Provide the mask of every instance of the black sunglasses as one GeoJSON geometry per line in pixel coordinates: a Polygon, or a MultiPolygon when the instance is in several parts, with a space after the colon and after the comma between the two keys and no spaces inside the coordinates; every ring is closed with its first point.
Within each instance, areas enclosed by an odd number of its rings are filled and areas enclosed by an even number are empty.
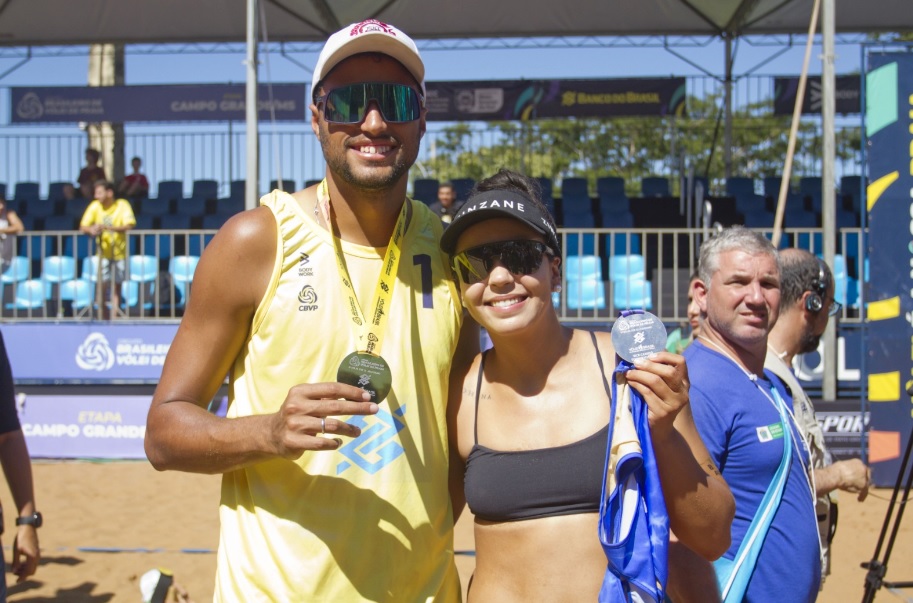
{"type": "Polygon", "coordinates": [[[316,98],[315,102],[319,107],[322,103],[326,121],[339,124],[358,124],[364,120],[372,100],[376,102],[385,121],[389,123],[405,123],[419,119],[424,99],[415,89],[407,85],[394,83],[356,83],[330,90],[327,94],[316,98]]]}
{"type": "Polygon", "coordinates": [[[543,254],[555,255],[555,252],[542,242],[531,240],[509,240],[482,245],[468,249],[456,254],[452,258],[453,266],[464,283],[471,284],[478,282],[487,278],[494,267],[496,261],[500,263],[513,274],[520,275],[528,275],[536,271],[541,266],[543,254]]]}

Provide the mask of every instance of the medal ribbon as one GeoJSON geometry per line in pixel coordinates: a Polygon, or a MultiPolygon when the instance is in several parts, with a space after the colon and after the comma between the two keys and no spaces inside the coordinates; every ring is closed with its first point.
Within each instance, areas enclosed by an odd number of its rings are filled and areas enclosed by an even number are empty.
{"type": "Polygon", "coordinates": [[[333,241],[339,274],[348,299],[348,303],[351,319],[359,329],[359,345],[364,347],[359,350],[379,357],[387,322],[387,318],[401,255],[400,244],[404,236],[411,214],[411,202],[406,198],[397,220],[383,260],[383,264],[372,299],[370,320],[366,320],[359,303],[346,266],[340,238],[336,236],[331,220],[332,212],[326,178],[318,188],[318,204],[333,241]]]}

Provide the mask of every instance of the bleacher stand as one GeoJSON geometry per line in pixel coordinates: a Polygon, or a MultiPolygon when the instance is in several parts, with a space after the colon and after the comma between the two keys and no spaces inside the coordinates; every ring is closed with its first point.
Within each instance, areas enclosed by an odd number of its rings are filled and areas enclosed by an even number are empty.
{"type": "Polygon", "coordinates": [[[439,185],[439,180],[432,178],[416,178],[413,182],[413,187],[412,198],[428,205],[430,205],[436,202],[439,185]]]}
{"type": "Polygon", "coordinates": [[[475,180],[471,178],[456,178],[451,180],[456,197],[456,201],[460,203],[465,202],[469,197],[471,191],[475,185],[475,180]]]}
{"type": "Polygon", "coordinates": [[[669,179],[665,177],[651,176],[643,178],[641,182],[641,193],[643,197],[670,197],[670,186],[669,179]]]}
{"type": "Polygon", "coordinates": [[[270,192],[278,189],[287,192],[291,193],[297,190],[295,181],[284,177],[281,181],[281,187],[280,184],[280,180],[276,179],[270,182],[270,192]]]}

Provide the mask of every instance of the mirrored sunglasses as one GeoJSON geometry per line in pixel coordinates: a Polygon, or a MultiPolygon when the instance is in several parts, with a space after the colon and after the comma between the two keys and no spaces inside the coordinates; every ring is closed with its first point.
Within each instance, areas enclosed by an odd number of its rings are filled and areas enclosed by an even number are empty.
{"type": "Polygon", "coordinates": [[[488,278],[497,261],[515,275],[528,275],[536,271],[541,266],[543,254],[555,255],[555,252],[542,242],[530,240],[511,240],[487,244],[467,249],[453,256],[452,260],[454,268],[464,283],[472,284],[488,278]]]}
{"type": "Polygon", "coordinates": [[[375,101],[385,121],[389,123],[403,123],[417,120],[421,114],[421,109],[424,99],[417,91],[408,85],[393,83],[356,83],[330,90],[327,94],[315,99],[316,104],[323,107],[324,117],[328,122],[340,124],[357,124],[363,122],[371,101],[375,101]]]}

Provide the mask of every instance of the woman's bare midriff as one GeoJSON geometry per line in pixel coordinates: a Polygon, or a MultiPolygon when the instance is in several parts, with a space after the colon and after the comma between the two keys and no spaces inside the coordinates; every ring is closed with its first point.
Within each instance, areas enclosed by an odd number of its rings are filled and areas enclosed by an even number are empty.
{"type": "Polygon", "coordinates": [[[477,518],[474,527],[477,562],[468,596],[468,603],[529,603],[538,601],[550,603],[592,601],[597,599],[607,562],[597,534],[598,513],[557,516],[522,521],[491,523],[477,518]]]}

